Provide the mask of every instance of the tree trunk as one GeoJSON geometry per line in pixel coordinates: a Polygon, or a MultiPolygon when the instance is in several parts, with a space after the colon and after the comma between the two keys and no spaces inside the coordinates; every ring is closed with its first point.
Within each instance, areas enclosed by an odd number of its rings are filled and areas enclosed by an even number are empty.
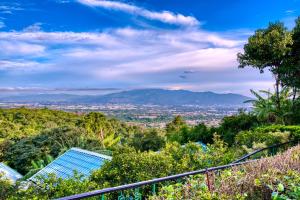
{"type": "Polygon", "coordinates": [[[297,88],[295,87],[293,87],[293,94],[292,103],[294,104],[296,98],[297,92],[297,88]]]}
{"type": "Polygon", "coordinates": [[[276,94],[276,105],[277,103],[276,107],[277,105],[277,109],[279,112],[281,108],[280,101],[280,90],[279,92],[280,88],[280,82],[279,75],[277,75],[275,79],[276,79],[275,88],[276,92],[275,90],[276,94]]]}

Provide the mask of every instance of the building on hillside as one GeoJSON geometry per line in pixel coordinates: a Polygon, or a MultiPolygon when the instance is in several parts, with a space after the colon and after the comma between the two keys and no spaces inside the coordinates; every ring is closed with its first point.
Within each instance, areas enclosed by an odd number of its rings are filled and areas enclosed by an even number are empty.
{"type": "Polygon", "coordinates": [[[200,141],[196,142],[195,143],[201,146],[203,151],[206,151],[204,152],[208,151],[208,146],[200,141]]]}
{"type": "Polygon", "coordinates": [[[50,174],[54,174],[59,178],[65,179],[73,177],[75,172],[81,175],[85,178],[89,177],[92,171],[99,169],[105,162],[110,161],[112,157],[105,155],[85,150],[77,148],[72,148],[57,158],[52,162],[44,168],[28,179],[28,181],[37,182],[38,177],[46,177],[50,174]]]}
{"type": "MultiPolygon", "coordinates": [[[[194,142],[195,144],[201,146],[201,147],[204,152],[207,152],[209,150],[207,145],[203,143],[200,141],[196,142],[194,142]]],[[[182,147],[185,147],[187,145],[182,145],[182,147]]]]}
{"type": "Polygon", "coordinates": [[[15,183],[17,180],[22,178],[23,176],[13,169],[3,163],[0,163],[0,173],[3,174],[3,177],[9,180],[13,183],[15,183]]]}

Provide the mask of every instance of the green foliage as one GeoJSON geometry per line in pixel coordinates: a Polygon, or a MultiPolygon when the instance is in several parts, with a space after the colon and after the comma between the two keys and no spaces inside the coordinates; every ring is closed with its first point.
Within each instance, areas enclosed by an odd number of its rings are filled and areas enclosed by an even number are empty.
{"type": "Polygon", "coordinates": [[[187,141],[185,141],[189,131],[189,128],[187,124],[181,116],[176,116],[173,120],[173,121],[167,124],[166,127],[166,135],[169,141],[173,142],[177,142],[182,144],[187,141]]]}
{"type": "Polygon", "coordinates": [[[5,199],[9,196],[14,192],[14,188],[12,184],[3,174],[3,173],[0,172],[0,199],[5,199]]]}
{"type": "Polygon", "coordinates": [[[259,120],[265,123],[271,123],[284,124],[289,123],[290,119],[290,117],[293,113],[294,112],[293,107],[293,103],[291,99],[290,98],[292,94],[289,88],[285,87],[279,93],[280,109],[277,109],[277,95],[268,91],[260,90],[259,92],[265,95],[266,96],[265,98],[258,93],[252,90],[251,89],[251,93],[258,99],[249,101],[247,102],[252,102],[254,107],[252,113],[257,116],[259,120]]]}
{"type": "Polygon", "coordinates": [[[193,127],[188,126],[186,122],[184,121],[182,117],[178,116],[176,116],[173,120],[173,121],[167,124],[166,127],[166,134],[168,141],[173,142],[177,142],[181,144],[184,144],[190,142],[196,142],[200,141],[204,143],[211,143],[213,138],[213,132],[205,124],[201,123],[193,127]]]}
{"type": "Polygon", "coordinates": [[[162,148],[165,144],[165,140],[161,132],[160,133],[158,129],[150,129],[143,132],[139,132],[134,134],[129,140],[129,145],[133,147],[137,150],[143,151],[147,151],[151,150],[153,151],[157,151],[162,148]]]}
{"type": "Polygon", "coordinates": [[[3,157],[11,167],[15,169],[21,173],[25,174],[32,169],[32,161],[43,160],[47,160],[48,155],[55,157],[72,147],[80,147],[86,149],[93,149],[93,147],[101,147],[101,143],[86,133],[84,129],[78,128],[63,127],[61,128],[57,128],[46,130],[42,132],[38,135],[25,138],[18,141],[8,147],[5,151],[3,157]]]}
{"type": "Polygon", "coordinates": [[[267,67],[269,67],[272,73],[277,74],[278,72],[278,68],[284,59],[287,54],[291,51],[290,45],[293,43],[291,34],[287,30],[284,26],[284,24],[279,22],[274,23],[270,23],[266,29],[261,29],[257,30],[253,36],[249,37],[248,42],[244,47],[244,53],[238,53],[238,60],[240,64],[240,67],[251,66],[255,67],[262,71],[267,67]]]}
{"type": "Polygon", "coordinates": [[[291,52],[291,46],[293,42],[291,34],[284,25],[283,23],[277,22],[275,23],[270,23],[266,29],[261,29],[257,30],[253,36],[249,37],[248,43],[244,45],[244,53],[240,53],[237,55],[240,65],[239,67],[243,68],[247,66],[251,66],[259,69],[261,73],[267,68],[272,72],[276,80],[275,88],[276,92],[276,107],[279,111],[281,107],[279,96],[280,78],[282,69],[284,66],[284,62],[286,58],[291,52]]]}
{"type": "Polygon", "coordinates": [[[138,152],[134,149],[129,147],[125,147],[119,149],[114,152],[113,158],[111,162],[107,162],[101,169],[96,171],[92,176],[92,180],[99,184],[103,187],[107,187],[121,185],[127,183],[131,183],[143,180],[147,180],[156,177],[161,177],[169,175],[172,170],[172,162],[171,158],[162,154],[153,152],[138,152]]]}
{"type": "Polygon", "coordinates": [[[121,141],[121,136],[128,135],[128,127],[124,124],[119,121],[114,119],[110,119],[101,113],[93,112],[91,112],[83,117],[78,123],[78,126],[83,127],[86,131],[88,134],[96,136],[105,148],[109,148],[115,145],[121,141]]]}
{"type": "Polygon", "coordinates": [[[67,124],[70,126],[74,126],[79,118],[79,116],[72,113],[65,112],[61,111],[57,111],[46,109],[35,109],[19,108],[14,109],[0,109],[0,139],[8,139],[17,140],[17,139],[37,134],[41,131],[50,128],[54,128],[66,125],[67,124]]]}
{"type": "Polygon", "coordinates": [[[246,146],[249,148],[253,147],[253,145],[258,143],[262,143],[266,146],[264,147],[270,146],[274,144],[278,144],[286,142],[290,139],[290,133],[288,132],[259,132],[255,130],[251,131],[245,131],[241,132],[237,135],[235,140],[237,146],[245,145],[246,146]]]}
{"type": "Polygon", "coordinates": [[[300,184],[300,146],[297,146],[279,155],[270,158],[266,158],[250,163],[232,168],[221,172],[211,173],[209,174],[210,186],[210,192],[208,189],[207,180],[207,176],[203,175],[198,175],[183,179],[181,183],[173,183],[162,188],[157,195],[150,198],[151,200],[178,199],[200,199],[217,200],[234,199],[238,200],[243,199],[254,199],[273,199],[280,200],[285,199],[294,200],[298,200],[300,196],[299,190],[300,184]]]}
{"type": "Polygon", "coordinates": [[[248,114],[244,112],[240,112],[238,115],[228,116],[229,117],[224,117],[219,127],[214,130],[222,137],[222,138],[226,143],[230,145],[230,146],[234,144],[234,139],[237,134],[241,131],[245,130],[249,130],[253,128],[258,126],[260,123],[255,115],[251,114],[248,114]]]}
{"type": "Polygon", "coordinates": [[[238,195],[235,197],[224,195],[220,195],[216,193],[210,192],[206,184],[205,183],[205,176],[198,175],[197,178],[193,179],[188,179],[183,183],[177,183],[162,187],[158,195],[154,196],[152,196],[148,199],[153,200],[164,200],[185,199],[192,199],[211,200],[224,200],[228,199],[237,200],[241,200],[245,199],[238,195]]]}
{"type": "Polygon", "coordinates": [[[30,184],[26,190],[21,189],[23,185],[19,185],[19,190],[16,190],[14,194],[13,194],[7,199],[15,200],[24,199],[43,200],[54,199],[75,194],[86,192],[96,189],[97,185],[93,182],[88,179],[83,179],[83,176],[75,173],[74,177],[64,180],[60,178],[56,178],[53,174],[50,174],[49,177],[45,178],[40,177],[37,181],[39,183],[38,187],[34,184],[30,184]]]}
{"type": "Polygon", "coordinates": [[[300,141],[300,126],[293,126],[275,125],[270,125],[272,126],[267,126],[259,127],[254,130],[254,132],[266,133],[275,132],[289,132],[290,134],[290,140],[300,141]]]}
{"type": "Polygon", "coordinates": [[[289,117],[289,123],[292,124],[296,124],[300,125],[300,97],[299,97],[293,102],[293,106],[292,110],[293,109],[292,113],[289,117]]]}
{"type": "MultiPolygon", "coordinates": [[[[184,120],[179,116],[167,125],[166,129],[145,129],[129,126],[114,119],[107,118],[102,113],[90,113],[86,115],[78,115],[56,111],[50,111],[46,109],[31,111],[39,116],[32,116],[30,109],[20,108],[22,109],[0,110],[0,121],[5,127],[0,128],[3,137],[0,141],[0,161],[5,160],[8,165],[29,177],[38,171],[37,170],[51,162],[51,157],[55,158],[70,148],[77,147],[98,152],[113,151],[113,161],[105,163],[103,167],[93,173],[91,179],[82,180],[80,175],[68,180],[62,180],[51,176],[41,182],[41,188],[31,185],[27,191],[23,190],[18,186],[12,186],[6,181],[0,180],[1,194],[0,199],[4,197],[10,199],[48,199],[88,191],[93,189],[114,186],[201,169],[229,163],[241,156],[238,146],[233,146],[235,137],[238,144],[250,145],[256,142],[262,142],[271,143],[284,140],[278,132],[290,132],[290,138],[300,138],[299,126],[273,126],[256,128],[261,123],[255,115],[241,112],[237,115],[224,118],[220,127],[207,127],[201,123],[195,126],[188,126],[184,120]],[[208,143],[208,148],[205,152],[201,146],[192,141],[200,141],[208,143]],[[51,120],[58,120],[58,124],[51,120]],[[24,131],[21,135],[20,130],[24,131]],[[34,122],[41,119],[42,121],[34,122]]],[[[214,193],[210,194],[205,190],[199,190],[197,194],[200,198],[214,199],[218,198],[214,193]]],[[[149,188],[142,192],[148,192],[149,188]]]]}
{"type": "Polygon", "coordinates": [[[235,146],[238,147],[242,146],[247,153],[249,153],[257,149],[262,148],[276,144],[283,143],[289,141],[299,141],[300,139],[300,126],[292,126],[276,125],[273,125],[269,126],[259,127],[249,131],[241,131],[235,138],[235,146]]]}
{"type": "Polygon", "coordinates": [[[104,187],[116,186],[119,185],[156,178],[199,169],[216,165],[226,164],[234,160],[235,156],[234,152],[230,151],[224,143],[216,136],[214,144],[209,145],[209,151],[204,152],[201,146],[194,143],[189,143],[183,146],[177,143],[169,143],[159,152],[139,152],[132,148],[128,147],[121,148],[114,152],[113,158],[111,162],[107,162],[101,169],[96,171],[92,176],[92,180],[104,187]]]}
{"type": "Polygon", "coordinates": [[[207,144],[208,143],[212,143],[213,141],[213,136],[214,132],[210,129],[203,123],[199,123],[199,124],[191,128],[190,132],[187,137],[186,141],[191,141],[196,142],[200,141],[207,144]]]}
{"type": "Polygon", "coordinates": [[[288,57],[285,59],[283,68],[280,68],[280,78],[284,85],[291,87],[295,89],[294,91],[297,92],[297,88],[299,91],[300,87],[300,18],[299,16],[296,20],[296,25],[293,30],[292,33],[293,44],[291,46],[291,51],[288,57]]]}

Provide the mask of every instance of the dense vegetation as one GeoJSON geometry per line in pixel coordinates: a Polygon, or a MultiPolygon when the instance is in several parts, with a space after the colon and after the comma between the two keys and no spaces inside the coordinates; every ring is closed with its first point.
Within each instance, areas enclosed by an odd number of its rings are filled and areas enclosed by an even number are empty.
{"type": "Polygon", "coordinates": [[[149,198],[153,200],[176,199],[194,199],[217,200],[234,199],[238,200],[249,199],[272,199],[277,200],[300,199],[300,146],[298,146],[290,149],[282,154],[270,158],[266,158],[244,165],[227,170],[218,175],[214,174],[210,174],[210,180],[212,184],[209,189],[206,184],[207,181],[205,175],[199,175],[196,177],[188,179],[183,183],[175,184],[163,187],[158,195],[149,198]]]}
{"type": "MultiPolygon", "coordinates": [[[[252,92],[256,98],[253,102],[253,111],[249,113],[242,110],[236,115],[225,117],[218,127],[209,127],[201,123],[195,126],[190,126],[178,115],[162,129],[149,129],[128,125],[115,119],[109,118],[100,113],[77,114],[45,109],[29,109],[25,108],[11,109],[0,109],[0,162],[4,162],[24,175],[29,177],[52,160],[73,146],[103,153],[112,154],[113,159],[91,175],[88,179],[82,180],[81,174],[75,174],[73,178],[64,180],[51,176],[41,182],[39,188],[32,184],[25,191],[21,181],[14,185],[0,175],[0,199],[49,199],[96,189],[124,184],[208,167],[230,163],[240,156],[254,149],[286,141],[300,139],[300,107],[299,86],[300,74],[299,49],[300,17],[293,31],[288,31],[282,23],[273,23],[266,29],[257,30],[244,47],[244,53],[237,55],[241,67],[251,66],[257,68],[261,71],[268,69],[272,72],[275,78],[275,92],[266,91],[252,92]],[[209,148],[204,147],[194,142],[204,142],[209,148]]],[[[177,186],[172,185],[162,188],[159,196],[152,198],[157,199],[173,199],[185,197],[193,199],[298,199],[299,195],[299,146],[281,155],[268,160],[263,160],[253,164],[223,172],[220,179],[216,181],[218,187],[212,192],[208,192],[207,187],[202,181],[203,177],[191,179],[189,183],[177,186]]]]}

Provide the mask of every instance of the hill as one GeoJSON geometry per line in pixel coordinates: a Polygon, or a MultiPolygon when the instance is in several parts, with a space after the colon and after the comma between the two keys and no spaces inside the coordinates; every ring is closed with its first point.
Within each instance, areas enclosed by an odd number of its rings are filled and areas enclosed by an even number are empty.
{"type": "Polygon", "coordinates": [[[90,102],[97,103],[101,103],[130,104],[141,104],[164,105],[201,105],[205,106],[214,105],[234,105],[243,104],[244,101],[251,98],[237,94],[230,94],[232,93],[224,94],[219,94],[211,92],[195,92],[184,90],[174,90],[152,89],[143,89],[139,90],[133,90],[110,94],[94,99],[90,102]]]}
{"type": "Polygon", "coordinates": [[[0,98],[0,102],[37,102],[68,103],[74,103],[97,104],[123,104],[146,105],[166,105],[170,106],[185,105],[214,106],[215,105],[241,105],[245,101],[251,98],[242,95],[230,93],[224,94],[220,94],[212,92],[195,92],[184,90],[174,90],[152,89],[140,89],[138,90],[134,90],[126,91],[104,95],[99,95],[95,96],[89,95],[82,96],[78,95],[54,94],[38,94],[6,97],[0,98]]]}

